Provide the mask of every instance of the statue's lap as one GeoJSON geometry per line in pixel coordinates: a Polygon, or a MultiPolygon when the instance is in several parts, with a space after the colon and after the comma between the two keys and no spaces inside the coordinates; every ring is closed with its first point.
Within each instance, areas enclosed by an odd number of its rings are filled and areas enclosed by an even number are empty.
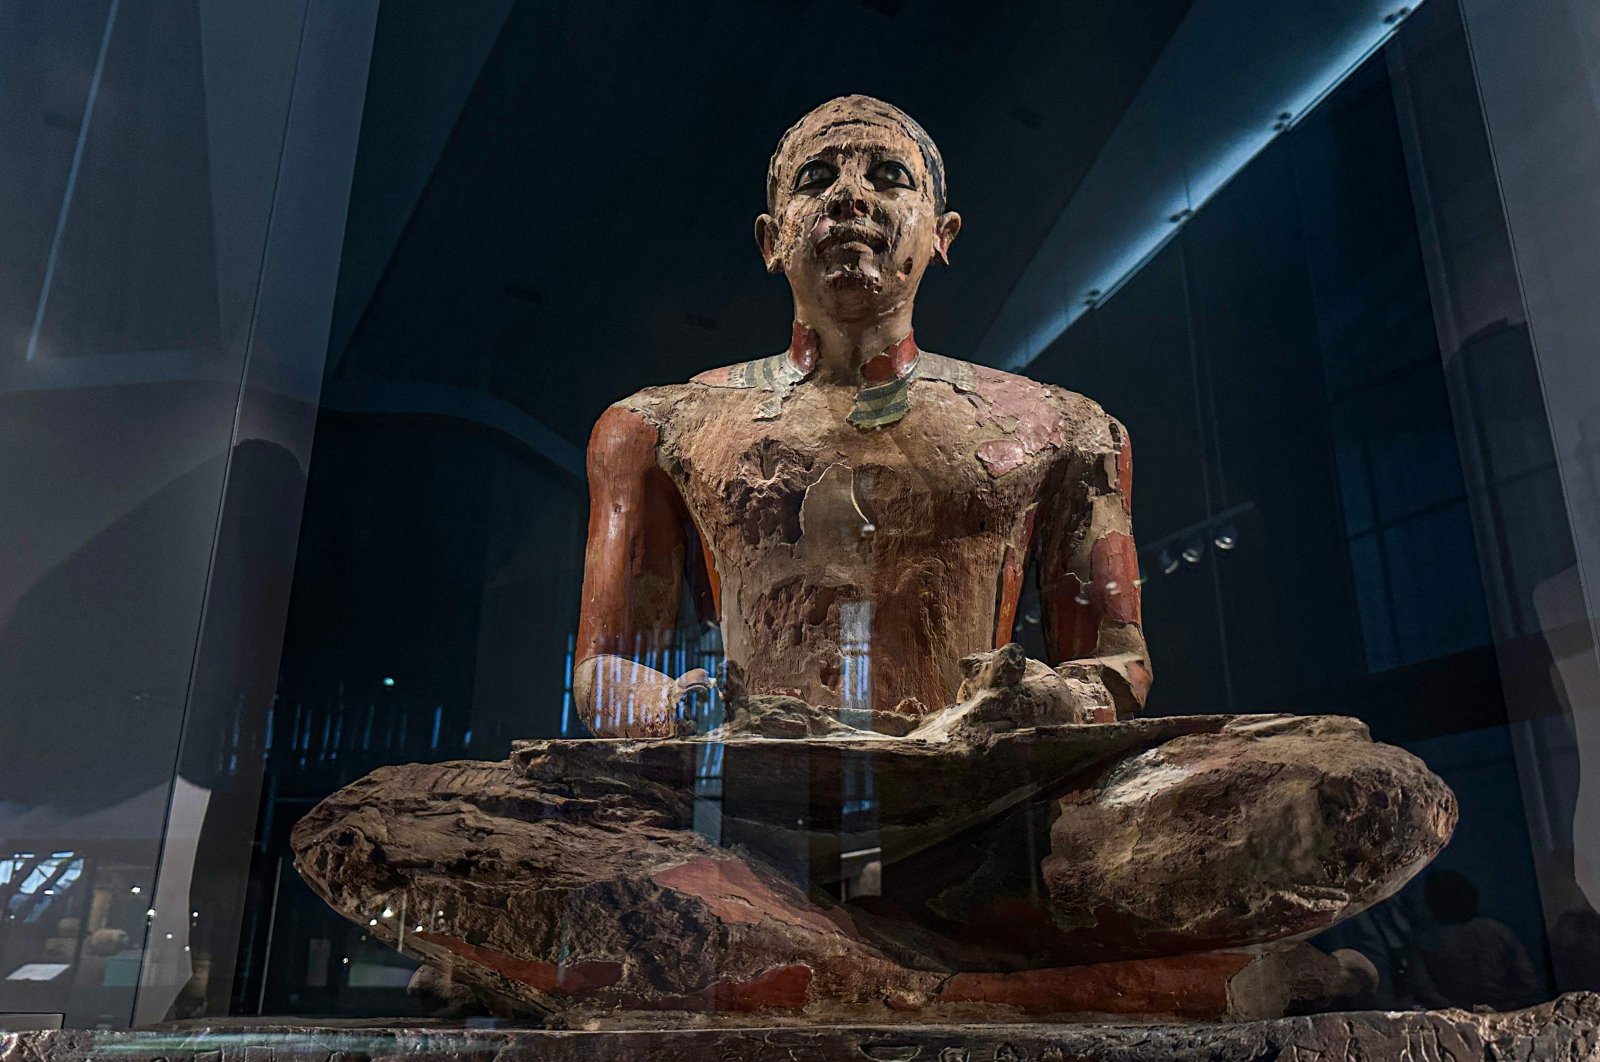
{"type": "Polygon", "coordinates": [[[1447,840],[1456,812],[1449,790],[1409,753],[1371,742],[1359,722],[1325,717],[1186,717],[1018,730],[944,744],[869,735],[804,739],[525,742],[502,764],[457,763],[383,768],[328,799],[295,830],[302,875],[340,911],[488,988],[536,1007],[577,1005],[720,1010],[879,1007],[961,989],[962,977],[1213,952],[1313,933],[1393,892],[1447,840]],[[844,879],[875,858],[877,895],[836,902],[844,879]]]}

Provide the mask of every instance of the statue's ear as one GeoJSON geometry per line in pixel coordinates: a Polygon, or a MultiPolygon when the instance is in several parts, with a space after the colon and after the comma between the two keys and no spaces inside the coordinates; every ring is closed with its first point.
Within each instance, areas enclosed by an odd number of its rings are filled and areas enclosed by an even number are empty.
{"type": "Polygon", "coordinates": [[[934,253],[945,265],[949,265],[948,251],[962,227],[962,219],[958,213],[952,211],[942,214],[936,221],[934,253]]]}
{"type": "Polygon", "coordinates": [[[782,271],[782,262],[777,252],[778,232],[778,222],[768,214],[760,214],[755,222],[754,235],[765,266],[769,274],[776,274],[782,271]]]}

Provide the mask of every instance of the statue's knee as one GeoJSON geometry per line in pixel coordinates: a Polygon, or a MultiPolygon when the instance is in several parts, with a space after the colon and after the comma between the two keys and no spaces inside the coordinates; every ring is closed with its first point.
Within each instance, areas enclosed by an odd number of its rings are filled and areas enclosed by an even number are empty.
{"type": "Polygon", "coordinates": [[[1189,934],[1205,924],[1217,944],[1232,944],[1314,930],[1390,893],[1445,843],[1454,824],[1456,806],[1448,790],[1420,761],[1402,750],[1372,742],[1357,720],[1276,717],[1238,720],[1214,732],[1185,736],[1119,762],[1094,785],[1064,798],[1051,833],[1051,854],[1044,867],[1058,919],[1102,921],[1087,912],[1108,911],[1149,933],[1189,934]]]}
{"type": "Polygon", "coordinates": [[[1303,717],[1255,727],[1247,722],[1232,728],[1243,742],[1238,754],[1272,779],[1257,795],[1270,877],[1312,902],[1324,894],[1331,905],[1344,897],[1349,904],[1364,905],[1390,893],[1443,846],[1453,829],[1457,811],[1453,794],[1418,758],[1397,747],[1372,741],[1365,726],[1354,720],[1335,717],[1303,717]]]}

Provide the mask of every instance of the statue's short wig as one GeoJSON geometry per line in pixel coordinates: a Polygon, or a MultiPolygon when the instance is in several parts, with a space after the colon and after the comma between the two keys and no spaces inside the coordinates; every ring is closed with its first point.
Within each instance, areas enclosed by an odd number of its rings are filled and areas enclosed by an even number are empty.
{"type": "Polygon", "coordinates": [[[918,123],[898,107],[878,99],[863,95],[849,95],[833,99],[813,109],[788,129],[780,139],[769,164],[767,179],[767,210],[775,212],[779,190],[779,168],[791,141],[800,131],[821,132],[831,128],[855,124],[889,124],[900,129],[917,144],[932,182],[932,192],[936,210],[942,213],[946,210],[946,188],[944,164],[939,150],[927,133],[918,123]],[[816,120],[826,118],[820,125],[816,120]]]}

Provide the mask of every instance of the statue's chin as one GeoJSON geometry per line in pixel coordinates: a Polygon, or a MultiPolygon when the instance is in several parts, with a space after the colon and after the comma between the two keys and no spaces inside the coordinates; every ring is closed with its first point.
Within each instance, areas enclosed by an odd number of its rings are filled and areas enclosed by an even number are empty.
{"type": "Polygon", "coordinates": [[[824,275],[823,280],[825,287],[838,293],[853,292],[863,292],[874,293],[880,291],[883,285],[882,275],[872,263],[862,263],[833,270],[824,275]]]}

